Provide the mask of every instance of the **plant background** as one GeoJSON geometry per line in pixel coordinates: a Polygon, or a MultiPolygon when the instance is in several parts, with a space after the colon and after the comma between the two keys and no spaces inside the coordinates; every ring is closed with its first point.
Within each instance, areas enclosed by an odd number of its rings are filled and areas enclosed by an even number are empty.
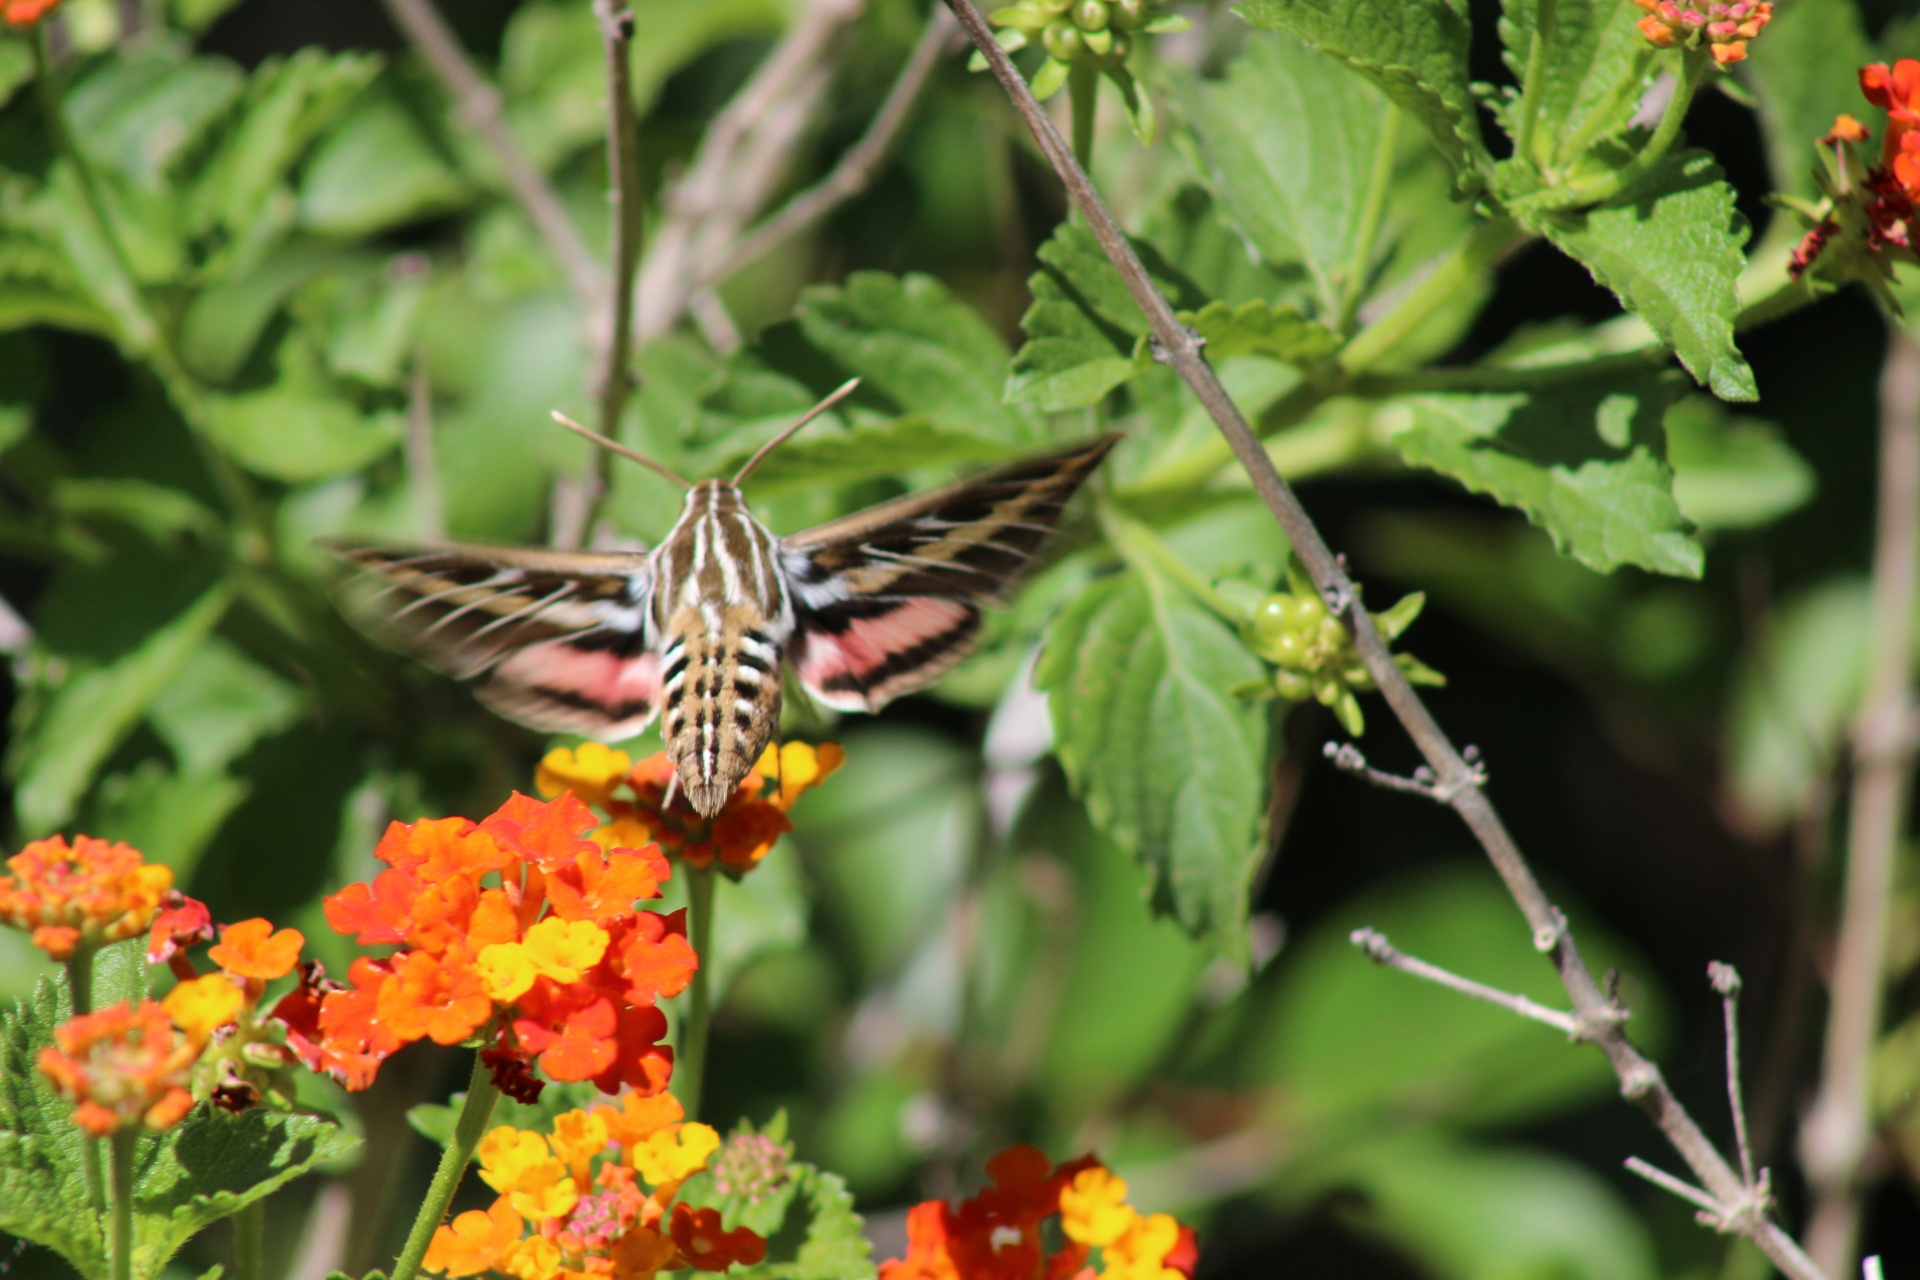
{"type": "MultiPolygon", "coordinates": [[[[1313,705],[1288,716],[1275,769],[1282,836],[1254,891],[1255,978],[1143,909],[1141,873],[1090,826],[1053,763],[1021,750],[1032,704],[991,709],[1017,672],[1012,647],[873,720],[789,720],[789,732],[844,740],[850,765],[799,811],[799,835],[720,910],[723,1001],[706,1098],[714,1122],[789,1110],[802,1155],[847,1176],[885,1249],[905,1203],[969,1188],[985,1152],[1027,1138],[1062,1156],[1094,1142],[1135,1182],[1135,1202],[1200,1220],[1208,1275],[1633,1277],[1761,1274],[1668,1197],[1619,1171],[1625,1155],[1663,1156],[1656,1132],[1618,1099],[1602,1062],[1545,1032],[1370,967],[1344,941],[1358,923],[1482,980],[1551,1000],[1552,975],[1452,815],[1335,773],[1318,752],[1339,727],[1313,705]],[[1034,796],[1009,830],[1005,797],[1026,786],[1034,796]]],[[[220,499],[156,379],[127,361],[36,267],[26,235],[0,240],[0,594],[33,628],[12,669],[13,840],[56,826],[129,839],[175,867],[222,920],[263,913],[326,946],[317,896],[363,874],[386,817],[483,812],[528,780],[543,743],[489,718],[460,690],[370,648],[324,610],[305,537],[344,523],[406,533],[415,500],[398,448],[408,377],[422,360],[433,384],[438,475],[449,528],[466,537],[539,539],[550,480],[584,455],[544,421],[552,406],[585,416],[586,351],[558,275],[373,0],[173,0],[170,18],[239,73],[278,57],[326,69],[343,106],[322,110],[288,170],[309,257],[209,301],[186,284],[173,300],[201,307],[196,358],[224,377],[236,447],[276,452],[274,430],[323,400],[352,410],[312,426],[315,454],[260,459],[285,571],[184,641],[191,654],[88,752],[72,744],[120,715],[111,699],[58,715],[56,693],[142,650],[219,576],[220,499]]],[[[1695,472],[1756,526],[1715,529],[1700,582],[1582,568],[1516,515],[1370,449],[1302,483],[1315,518],[1376,591],[1426,590],[1432,602],[1406,644],[1450,679],[1434,710],[1491,762],[1493,797],[1600,959],[1622,967],[1637,1025],[1688,1106],[1724,1134],[1719,1006],[1701,979],[1711,958],[1746,974],[1749,1098],[1790,1209],[1792,1117],[1816,1070],[1820,1003],[1808,960],[1833,892],[1832,858],[1795,823],[1816,780],[1830,777],[1857,685],[1882,327],[1870,304],[1849,293],[1742,337],[1761,390],[1753,465],[1695,472]]],[[[867,270],[937,278],[1012,350],[1037,249],[1061,218],[1062,200],[992,84],[949,57],[871,190],[722,289],[736,324],[779,356],[804,287],[867,270]]],[[[559,188],[596,243],[604,233],[598,44],[579,42],[585,0],[457,0],[445,12],[543,147],[559,188]]],[[[637,5],[648,199],[774,38],[779,0],[637,5]]],[[[432,1153],[399,1116],[454,1086],[458,1062],[419,1048],[359,1104],[368,1156],[335,1175],[365,1206],[424,1184],[432,1153]]],[[[715,361],[679,335],[646,352],[630,440],[700,466],[727,456],[726,429],[788,411],[780,390],[741,376],[692,448],[654,436],[715,361]]],[[[1529,323],[1604,320],[1618,307],[1577,265],[1536,243],[1509,262],[1447,361],[1471,361],[1529,323]]],[[[919,5],[871,0],[794,176],[822,173],[863,128],[920,29],[919,5]]],[[[1687,131],[1723,163],[1758,236],[1768,224],[1769,147],[1783,147],[1743,105],[1705,92],[1687,131]]],[[[138,171],[154,118],[231,105],[211,79],[101,106],[100,127],[127,144],[128,187],[165,206],[170,179],[138,171]]],[[[1126,209],[1183,178],[1190,160],[1177,135],[1138,149],[1109,103],[1099,176],[1126,209]]],[[[50,159],[30,92],[0,107],[0,208],[13,218],[50,159]]],[[[1920,1206],[1911,1167],[1880,1183],[1868,1215],[1868,1251],[1920,1258],[1920,1206]]],[[[780,530],[887,493],[884,480],[809,483],[799,468],[762,505],[780,530]]],[[[626,471],[608,506],[624,533],[657,536],[672,510],[665,487],[626,471]]],[[[290,1264],[316,1183],[273,1201],[267,1240],[290,1264]]],[[[0,996],[24,993],[44,968],[14,934],[0,934],[0,996]]],[[[1863,28],[1901,54],[1908,6],[1862,2],[1863,28]]],[[[1405,771],[1414,757],[1382,713],[1364,742],[1375,764],[1405,771]]],[[[1501,79],[1490,4],[1476,6],[1475,75],[1501,79]]],[[[1911,884],[1895,929],[1902,966],[1920,959],[1920,909],[1911,884]]],[[[199,233],[231,247],[260,215],[242,201],[199,233]]],[[[138,264],[185,281],[164,233],[134,243],[138,264]]],[[[76,39],[111,28],[110,4],[67,0],[76,39]]],[[[1193,539],[1278,566],[1230,523],[1193,539]]],[[[0,1247],[9,1275],[60,1274],[48,1255],[0,1247]]],[[[1221,9],[1194,9],[1209,36],[1238,23],[1221,9]]],[[[201,1240],[178,1267],[196,1275],[218,1244],[201,1240]]],[[[24,54],[0,44],[0,83],[24,54]]]]}

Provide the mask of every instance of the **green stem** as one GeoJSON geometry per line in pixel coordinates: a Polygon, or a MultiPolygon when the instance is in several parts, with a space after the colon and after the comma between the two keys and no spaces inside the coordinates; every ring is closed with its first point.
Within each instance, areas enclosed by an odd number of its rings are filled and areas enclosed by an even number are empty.
{"type": "MultiPolygon", "coordinates": [[[[1301,385],[1309,394],[1291,394],[1276,404],[1259,422],[1263,437],[1272,429],[1263,447],[1277,470],[1285,479],[1294,480],[1332,470],[1366,455],[1367,434],[1339,415],[1308,424],[1301,421],[1334,394],[1332,389],[1301,385]]],[[[1204,484],[1233,461],[1233,454],[1217,434],[1116,490],[1115,499],[1130,511],[1153,505],[1159,499],[1181,495],[1204,484]]]]}
{"type": "Polygon", "coordinates": [[[1586,119],[1578,129],[1560,141],[1552,156],[1552,164],[1557,167],[1569,164],[1585,151],[1608,122],[1616,118],[1622,98],[1630,93],[1637,96],[1646,79],[1650,64],[1657,51],[1649,45],[1638,50],[1628,70],[1588,114],[1586,119]]]}
{"type": "Polygon", "coordinates": [[[232,1216],[234,1256],[234,1280],[258,1280],[262,1273],[262,1253],[264,1233],[264,1202],[256,1200],[243,1207],[232,1216]]]}
{"type": "Polygon", "coordinates": [[[1070,67],[1068,83],[1071,122],[1072,148],[1076,159],[1084,170],[1091,171],[1095,141],[1099,72],[1086,62],[1076,62],[1070,67]]]}
{"type": "Polygon", "coordinates": [[[1401,112],[1397,106],[1389,101],[1385,107],[1368,187],[1364,196],[1353,252],[1341,282],[1337,329],[1345,333],[1352,323],[1370,274],[1372,259],[1393,177],[1401,112]]]}
{"type": "Polygon", "coordinates": [[[1676,138],[1710,58],[1705,53],[1689,52],[1682,61],[1673,92],[1654,133],[1644,148],[1627,164],[1587,184],[1552,193],[1548,199],[1528,203],[1542,210],[1562,209],[1602,204],[1628,189],[1663,160],[1676,138]]]}
{"type": "Polygon", "coordinates": [[[445,1218],[455,1192],[481,1138],[500,1094],[485,1063],[476,1055],[467,1093],[450,1142],[446,1147],[402,1251],[391,1273],[391,1280],[415,1280],[433,1236],[445,1218]]]}
{"type": "Polygon", "coordinates": [[[1796,279],[1790,278],[1769,293],[1744,306],[1735,319],[1735,331],[1743,331],[1769,322],[1807,305],[1817,298],[1810,272],[1796,279]]]}
{"type": "Polygon", "coordinates": [[[1515,154],[1537,163],[1540,159],[1534,153],[1534,143],[1540,112],[1539,97],[1546,78],[1546,68],[1557,18],[1557,0],[1538,0],[1527,66],[1524,74],[1515,149],[1515,154]]]}
{"type": "Polygon", "coordinates": [[[673,1090],[690,1119],[699,1119],[711,1018],[710,945],[714,907],[714,869],[710,866],[689,868],[689,939],[699,962],[689,986],[686,1016],[680,1031],[673,1090]]]}
{"type": "Polygon", "coordinates": [[[1479,224],[1455,250],[1380,318],[1354,336],[1341,353],[1338,365],[1348,373],[1359,373],[1387,355],[1463,287],[1484,272],[1523,235],[1516,224],[1506,217],[1497,217],[1479,224]]]}
{"type": "MultiPolygon", "coordinates": [[[[64,967],[69,993],[72,1017],[84,1016],[92,1011],[92,977],[96,948],[83,942],[66,961],[64,967]]],[[[102,1140],[82,1132],[81,1161],[88,1201],[98,1213],[107,1209],[106,1185],[103,1167],[102,1140]]]]}
{"type": "Polygon", "coordinates": [[[1208,608],[1223,618],[1237,623],[1239,616],[1202,576],[1173,552],[1156,533],[1144,525],[1125,516],[1110,506],[1103,505],[1097,509],[1100,522],[1109,539],[1126,560],[1138,568],[1150,563],[1157,566],[1208,608]]]}
{"type": "Polygon", "coordinates": [[[113,1194],[111,1204],[111,1273],[113,1280],[131,1280],[133,1273],[133,1200],[135,1161],[141,1130],[137,1125],[120,1128],[114,1134],[110,1143],[113,1194]]]}

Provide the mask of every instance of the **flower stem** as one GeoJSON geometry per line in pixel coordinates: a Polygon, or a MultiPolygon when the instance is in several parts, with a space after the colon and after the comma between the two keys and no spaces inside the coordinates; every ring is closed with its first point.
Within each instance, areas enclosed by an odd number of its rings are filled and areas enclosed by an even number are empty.
{"type": "Polygon", "coordinates": [[[1604,203],[1628,189],[1663,160],[1677,136],[1708,62],[1708,55],[1690,52],[1684,59],[1676,76],[1674,89],[1655,131],[1643,149],[1628,164],[1587,184],[1570,188],[1541,203],[1542,210],[1590,206],[1604,203]]]}
{"type": "MultiPolygon", "coordinates": [[[[92,1011],[92,979],[95,948],[82,943],[64,964],[72,1017],[84,1016],[92,1011]]],[[[97,1212],[104,1212],[107,1206],[105,1180],[102,1164],[101,1140],[91,1135],[82,1133],[81,1164],[89,1202],[97,1212]]]]}
{"type": "Polygon", "coordinates": [[[689,868],[690,941],[698,960],[689,988],[686,1016],[681,1026],[673,1090],[683,1105],[688,1119],[699,1119],[705,1063],[711,1017],[710,946],[714,905],[714,869],[710,866],[689,868]]]}
{"type": "Polygon", "coordinates": [[[1338,357],[1341,368],[1348,373],[1358,373],[1386,356],[1453,295],[1488,268],[1522,236],[1519,227],[1509,218],[1497,217],[1481,223],[1450,254],[1383,316],[1355,335],[1338,357]]]}
{"type": "Polygon", "coordinates": [[[110,1144],[113,1192],[111,1206],[111,1273],[113,1280],[131,1280],[133,1273],[133,1198],[135,1159],[141,1130],[134,1125],[116,1130],[110,1144]]]}
{"type": "Polygon", "coordinates": [[[1083,169],[1091,169],[1095,137],[1099,75],[1098,70],[1083,62],[1075,62],[1069,72],[1068,83],[1073,153],[1083,169]]]}
{"type": "Polygon", "coordinates": [[[1384,107],[1368,186],[1364,195],[1352,254],[1341,279],[1338,312],[1338,330],[1346,333],[1354,317],[1369,279],[1371,265],[1397,160],[1399,127],[1402,114],[1398,106],[1389,101],[1384,107]]]}
{"type": "Polygon", "coordinates": [[[402,1251],[391,1273],[391,1280],[415,1280],[436,1230],[442,1223],[466,1167],[473,1156],[500,1094],[486,1065],[476,1054],[468,1091],[454,1129],[402,1251]]]}
{"type": "Polygon", "coordinates": [[[264,1202],[257,1200],[242,1207],[232,1218],[234,1263],[233,1274],[235,1280],[259,1280],[261,1273],[262,1248],[264,1235],[264,1202]]]}

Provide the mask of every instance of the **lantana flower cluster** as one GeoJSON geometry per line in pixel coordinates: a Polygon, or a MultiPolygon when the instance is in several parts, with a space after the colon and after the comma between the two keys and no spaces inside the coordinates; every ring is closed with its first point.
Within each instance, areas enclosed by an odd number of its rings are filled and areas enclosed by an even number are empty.
{"type": "Polygon", "coordinates": [[[755,1264],[765,1257],[766,1240],[746,1228],[726,1229],[717,1211],[675,1202],[684,1180],[705,1168],[721,1141],[711,1126],[685,1121],[681,1105],[671,1094],[627,1092],[618,1103],[561,1113],[546,1133],[505,1125],[494,1128],[481,1141],[477,1154],[480,1176],[499,1196],[488,1209],[467,1211],[437,1230],[425,1259],[426,1270],[458,1278],[491,1271],[514,1277],[603,1276],[618,1280],[646,1280],[662,1270],[724,1271],[736,1263],[755,1264]]]}
{"type": "Polygon", "coordinates": [[[1859,280],[1893,303],[1889,287],[1893,261],[1920,261],[1912,235],[1920,194],[1920,61],[1905,58],[1891,65],[1873,64],[1861,69],[1858,77],[1865,100],[1887,112],[1886,127],[1877,161],[1862,160],[1858,148],[1872,137],[1869,128],[1851,115],[1841,114],[1821,141],[1828,159],[1826,171],[1818,175],[1826,197],[1817,206],[1782,198],[1812,224],[1790,261],[1790,273],[1797,278],[1821,259],[1823,277],[1834,281],[1859,280]]]}
{"type": "Polygon", "coordinates": [[[1090,1155],[1054,1167],[1043,1151],[1021,1144],[1002,1151],[986,1164],[992,1185],[955,1207],[942,1200],[924,1202],[909,1210],[907,1255],[881,1265],[878,1280],[1146,1280],[1190,1280],[1199,1259],[1194,1232],[1167,1214],[1143,1215],[1127,1202],[1127,1184],[1090,1155]],[[1049,1251],[1044,1226],[1049,1218],[1057,1218],[1062,1245],[1049,1251]]]}
{"type": "Polygon", "coordinates": [[[671,1070],[671,1050],[660,1043],[667,1025],[655,1002],[683,991],[697,966],[680,914],[634,910],[636,900],[657,898],[670,870],[658,848],[605,847],[585,835],[601,824],[573,793],[546,804],[517,793],[482,823],[453,818],[391,824],[374,853],[388,869],[323,901],[328,923],[365,946],[397,946],[387,957],[355,959],[344,988],[326,981],[315,967],[275,1011],[289,1025],[289,1042],[312,1068],[328,1072],[352,1090],[370,1085],[381,1062],[402,1046],[425,1038],[449,1046],[484,1036],[494,1041],[482,1054],[497,1085],[516,1098],[532,1100],[541,1088],[530,1067],[560,1081],[591,1080],[609,1095],[627,1087],[649,1095],[663,1090],[671,1070]]]}
{"type": "Polygon", "coordinates": [[[79,834],[71,846],[63,835],[31,842],[6,862],[11,875],[0,876],[0,922],[28,932],[33,943],[55,961],[67,961],[81,948],[94,948],[146,933],[172,887],[172,872],[167,866],[147,863],[133,847],[79,834]]]}
{"type": "Polygon", "coordinates": [[[1724,66],[1747,59],[1747,46],[1771,20],[1774,5],[1766,0],[1718,0],[1705,4],[1678,3],[1674,0],[1634,0],[1649,16],[1638,20],[1637,27],[1652,45],[1663,48],[1679,46],[1694,49],[1706,44],[1716,64],[1724,66]]]}
{"type": "Polygon", "coordinates": [[[547,753],[536,774],[536,789],[545,797],[569,794],[607,814],[609,821],[594,837],[610,847],[655,842],[667,856],[698,868],[718,863],[723,872],[737,878],[757,865],[792,824],[787,815],[800,796],[826,779],[844,763],[844,750],[833,742],[815,746],[798,742],[769,746],[719,814],[710,819],[698,815],[675,785],[673,764],[664,752],[634,763],[627,754],[590,741],[575,749],[559,748],[547,753]]]}

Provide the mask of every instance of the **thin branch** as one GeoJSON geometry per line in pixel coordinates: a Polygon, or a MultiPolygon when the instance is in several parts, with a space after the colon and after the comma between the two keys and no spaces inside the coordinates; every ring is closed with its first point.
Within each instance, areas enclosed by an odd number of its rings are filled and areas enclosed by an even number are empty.
{"type": "Polygon", "coordinates": [[[1695,1205],[1705,1214],[1717,1217],[1723,1212],[1720,1203],[1703,1191],[1637,1157],[1630,1157],[1624,1162],[1626,1168],[1650,1182],[1695,1205]]]}
{"type": "Polygon", "coordinates": [[[1920,552],[1920,343],[1898,324],[1892,325],[1882,378],[1878,510],[1872,577],[1871,624],[1867,673],[1853,739],[1855,770],[1851,786],[1846,879],[1819,1089],[1801,1130],[1800,1157],[1813,1193],[1814,1207],[1806,1236],[1809,1252],[1832,1275],[1853,1270],[1861,1209],[1861,1166],[1869,1144],[1868,1074],[1871,1054],[1879,1032],[1896,849],[1906,820],[1908,776],[1915,749],[1906,728],[1913,703],[1912,618],[1916,595],[1916,554],[1920,552]]]}
{"type": "Polygon", "coordinates": [[[945,8],[936,7],[911,55],[862,137],[818,183],[797,195],[734,242],[722,257],[702,269],[702,276],[709,284],[726,278],[750,262],[822,221],[832,210],[866,190],[878,168],[891,151],[949,41],[958,32],[952,16],[945,8]]]}
{"type": "MultiPolygon", "coordinates": [[[[1283,480],[1202,353],[1199,336],[1180,324],[1107,208],[998,42],[973,0],[946,0],[1013,102],[1150,325],[1157,355],[1179,372],[1223,434],[1331,609],[1343,615],[1363,663],[1449,796],[1449,803],[1475,834],[1533,930],[1536,947],[1550,953],[1577,1017],[1594,1022],[1612,1005],[1580,955],[1564,918],[1546,895],[1483,790],[1472,784],[1473,768],[1446,736],[1394,661],[1386,643],[1360,606],[1358,589],[1335,558],[1295,494],[1283,480]]],[[[1640,1103],[1707,1189],[1723,1203],[1739,1203],[1745,1189],[1740,1178],[1680,1104],[1653,1063],[1640,1054],[1617,1025],[1597,1032],[1594,1039],[1617,1075],[1624,1095],[1640,1103]]],[[[1823,1274],[1781,1228],[1764,1218],[1742,1219],[1739,1226],[1792,1280],[1823,1280],[1823,1274]]]]}
{"type": "MultiPolygon", "coordinates": [[[[1384,789],[1417,795],[1442,804],[1450,804],[1452,795],[1441,787],[1430,768],[1424,765],[1417,767],[1410,777],[1402,777],[1372,767],[1361,752],[1350,743],[1328,742],[1323,746],[1323,755],[1335,768],[1361,778],[1384,789]]],[[[1464,785],[1484,786],[1488,778],[1478,749],[1470,745],[1463,749],[1462,756],[1473,770],[1464,785]]]]}
{"type": "Polygon", "coordinates": [[[557,194],[516,141],[502,116],[500,92],[484,80],[430,0],[383,0],[390,15],[425,59],[454,102],[454,118],[479,133],[499,159],[509,189],[560,264],[581,312],[590,315],[604,287],[602,272],[557,194]]]}
{"type": "Polygon", "coordinates": [[[1376,963],[1447,988],[1459,993],[1506,1009],[1520,1016],[1551,1026],[1572,1038],[1584,1038],[1580,1024],[1573,1015],[1537,1003],[1525,997],[1493,988],[1405,954],[1393,946],[1385,936],[1369,928],[1361,928],[1350,934],[1350,941],[1364,951],[1376,963]]]}
{"type": "Polygon", "coordinates": [[[1749,1187],[1756,1186],[1755,1166],[1748,1131],[1743,1093],[1738,1023],[1738,998],[1742,984],[1739,974],[1732,965],[1715,961],[1708,965],[1709,982],[1723,998],[1726,1050],[1726,1069],[1730,1108],[1743,1180],[1749,1187]]]}

